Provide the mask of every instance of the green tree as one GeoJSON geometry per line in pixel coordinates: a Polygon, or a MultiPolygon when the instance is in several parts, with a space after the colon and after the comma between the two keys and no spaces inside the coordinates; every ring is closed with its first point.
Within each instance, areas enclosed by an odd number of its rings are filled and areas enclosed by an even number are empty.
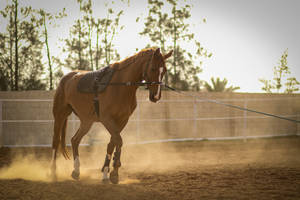
{"type": "Polygon", "coordinates": [[[94,57],[94,52],[92,48],[92,43],[93,31],[95,27],[95,22],[93,17],[92,0],[85,0],[87,1],[81,0],[77,0],[77,1],[80,5],[80,10],[84,15],[81,20],[82,24],[83,27],[87,28],[88,31],[86,32],[87,48],[88,48],[87,53],[88,58],[90,67],[88,67],[92,70],[94,70],[94,62],[93,55],[94,57]]]}
{"type": "Polygon", "coordinates": [[[212,85],[211,85],[207,82],[205,82],[204,86],[208,92],[233,92],[239,89],[241,88],[239,87],[233,87],[235,86],[226,87],[228,83],[228,81],[225,77],[222,81],[219,77],[215,79],[212,76],[211,81],[212,85]]]}
{"type": "Polygon", "coordinates": [[[108,5],[110,4],[105,4],[106,13],[106,17],[102,19],[101,18],[95,19],[93,16],[93,5],[91,0],[77,0],[80,6],[80,11],[83,16],[76,20],[74,25],[71,29],[69,38],[65,39],[66,44],[64,50],[68,55],[65,61],[65,66],[72,69],[86,70],[90,70],[99,69],[102,66],[110,64],[114,60],[119,60],[120,57],[117,51],[114,47],[114,43],[113,42],[118,33],[119,30],[123,29],[124,26],[120,26],[120,18],[123,14],[123,10],[117,13],[108,5]],[[94,47],[92,38],[95,33],[96,37],[96,44],[94,47]],[[104,63],[101,65],[100,67],[100,63],[104,63]]]}
{"type": "Polygon", "coordinates": [[[275,90],[276,88],[278,93],[282,87],[282,78],[288,74],[290,74],[290,71],[288,66],[287,65],[288,50],[285,50],[282,56],[281,57],[279,65],[275,66],[274,69],[274,78],[273,78],[275,82],[275,90]]]}
{"type": "Polygon", "coordinates": [[[299,91],[299,85],[300,85],[299,81],[297,81],[295,77],[290,77],[289,79],[288,77],[286,84],[285,82],[286,90],[285,88],[285,93],[289,93],[287,94],[293,93],[299,91]]]}
{"type": "Polygon", "coordinates": [[[198,77],[198,74],[202,71],[201,62],[197,65],[195,61],[201,57],[210,57],[213,55],[205,50],[195,38],[194,34],[189,31],[190,24],[185,21],[191,17],[190,12],[191,6],[184,1],[180,2],[177,0],[167,0],[167,3],[172,7],[172,11],[168,13],[162,11],[165,1],[157,0],[148,0],[149,9],[148,16],[145,20],[144,29],[140,34],[149,37],[152,43],[157,46],[161,47],[163,52],[172,49],[174,50],[173,55],[173,60],[168,61],[168,66],[167,64],[168,72],[165,81],[166,83],[183,90],[191,89],[198,90],[200,89],[201,82],[198,77]],[[197,51],[195,52],[191,52],[182,47],[180,47],[187,43],[192,43],[197,51]]]}
{"type": "Polygon", "coordinates": [[[119,60],[120,57],[116,49],[114,49],[114,47],[113,40],[115,39],[116,33],[117,35],[119,28],[120,30],[124,28],[124,26],[120,26],[119,22],[120,20],[121,15],[123,14],[123,10],[120,11],[116,14],[114,10],[106,5],[107,9],[107,14],[105,19],[103,20],[104,24],[104,38],[102,41],[104,46],[104,50],[105,60],[106,65],[109,65],[112,60],[119,60]],[[112,17],[113,15],[114,17],[114,18],[112,17]]]}
{"type": "MultiPolygon", "coordinates": [[[[96,44],[94,52],[95,68],[98,69],[104,66],[109,65],[112,61],[116,61],[120,59],[120,56],[114,44],[114,40],[117,36],[120,30],[121,30],[125,27],[122,25],[120,25],[120,21],[121,17],[123,14],[124,10],[120,8],[119,12],[117,12],[112,8],[112,4],[115,2],[111,2],[111,4],[106,3],[104,6],[105,7],[106,17],[101,19],[102,18],[99,18],[93,21],[94,23],[94,28],[96,31],[96,44]]],[[[123,1],[121,0],[121,2],[125,2],[123,1]]]]}
{"type": "Polygon", "coordinates": [[[46,88],[46,84],[41,78],[44,73],[44,66],[42,62],[43,54],[42,56],[43,43],[40,39],[39,25],[38,20],[35,16],[31,15],[30,21],[23,21],[20,29],[21,33],[19,36],[21,41],[19,44],[23,44],[20,49],[19,56],[19,60],[20,66],[24,66],[20,70],[20,80],[21,84],[19,89],[24,90],[31,90],[42,89],[42,90],[46,88]]]}
{"type": "Polygon", "coordinates": [[[264,85],[261,89],[266,92],[268,93],[272,93],[272,89],[274,89],[275,88],[272,83],[271,80],[260,79],[258,80],[264,84],[264,85]]]}
{"type": "Polygon", "coordinates": [[[260,89],[268,93],[272,93],[274,89],[275,90],[276,90],[278,94],[282,88],[285,84],[286,88],[283,93],[292,93],[296,91],[299,91],[299,83],[295,77],[287,77],[288,74],[291,74],[290,69],[289,69],[287,60],[288,54],[288,49],[286,49],[282,55],[277,66],[274,67],[273,72],[274,74],[273,81],[264,79],[259,79],[259,80],[264,86],[260,89]],[[284,77],[285,79],[286,77],[286,82],[284,83],[283,84],[284,77]]]}
{"type": "Polygon", "coordinates": [[[95,57],[94,55],[95,62],[95,66],[97,70],[98,69],[100,68],[99,63],[100,63],[103,56],[103,48],[101,48],[101,42],[100,38],[102,33],[103,33],[103,28],[102,28],[105,23],[105,20],[103,19],[97,19],[96,23],[95,21],[96,37],[95,57]]]}
{"type": "Polygon", "coordinates": [[[14,76],[13,55],[13,39],[12,39],[14,34],[13,31],[13,10],[12,5],[7,5],[5,9],[1,11],[0,12],[2,16],[2,17],[7,18],[9,15],[9,23],[6,29],[8,31],[5,33],[0,33],[0,74],[1,90],[13,90],[14,88],[14,76]]]}
{"type": "Polygon", "coordinates": [[[19,7],[18,0],[13,0],[11,4],[7,4],[4,10],[1,11],[1,16],[5,19],[9,18],[6,32],[0,34],[3,39],[0,43],[0,59],[2,64],[0,72],[5,74],[1,74],[1,77],[7,76],[9,80],[1,81],[7,84],[7,85],[1,89],[14,90],[20,90],[45,89],[45,84],[40,78],[43,73],[42,55],[41,51],[42,47],[42,43],[39,38],[39,27],[38,20],[35,15],[33,10],[30,6],[26,7],[19,7]]]}
{"type": "Polygon", "coordinates": [[[46,50],[48,65],[49,81],[49,89],[52,90],[53,90],[54,87],[53,84],[55,78],[61,78],[54,75],[60,75],[58,74],[53,74],[53,62],[52,60],[54,59],[51,55],[50,49],[48,41],[49,36],[48,33],[48,25],[51,25],[54,21],[54,19],[59,19],[66,16],[65,11],[65,7],[62,11],[55,15],[48,12],[47,12],[43,9],[38,10],[37,12],[40,16],[40,21],[39,19],[40,26],[44,27],[43,28],[41,37],[44,38],[44,43],[46,50]]]}
{"type": "MultiPolygon", "coordinates": [[[[85,70],[91,70],[90,64],[88,58],[88,49],[87,49],[89,44],[88,41],[88,34],[85,22],[82,18],[80,18],[75,21],[75,23],[70,30],[69,38],[65,39],[65,46],[62,51],[68,53],[67,57],[65,60],[65,66],[72,69],[85,70]]],[[[80,12],[82,12],[84,7],[84,4],[82,0],[76,0],[79,4],[80,8],[80,12]]]]}

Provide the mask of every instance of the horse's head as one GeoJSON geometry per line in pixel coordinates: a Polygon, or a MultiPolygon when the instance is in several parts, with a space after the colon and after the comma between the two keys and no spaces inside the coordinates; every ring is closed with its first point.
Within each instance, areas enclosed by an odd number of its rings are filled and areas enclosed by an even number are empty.
{"type": "MultiPolygon", "coordinates": [[[[171,56],[173,51],[172,50],[168,53],[166,55],[162,55],[159,48],[157,48],[153,54],[149,64],[148,65],[145,72],[144,77],[147,82],[153,82],[157,83],[162,82],[163,76],[165,75],[166,71],[165,60],[171,56]]],[[[148,86],[149,90],[149,97],[150,101],[154,102],[154,103],[161,99],[161,85],[159,84],[151,84],[148,86]]]]}

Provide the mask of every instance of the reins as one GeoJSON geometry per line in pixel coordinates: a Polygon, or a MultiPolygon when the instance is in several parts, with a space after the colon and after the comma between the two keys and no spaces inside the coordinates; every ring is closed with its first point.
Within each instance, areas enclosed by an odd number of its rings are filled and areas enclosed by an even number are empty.
{"type": "Polygon", "coordinates": [[[103,83],[98,83],[99,85],[103,85],[118,86],[141,86],[156,85],[163,85],[161,86],[165,85],[161,82],[148,82],[144,81],[138,82],[133,82],[127,81],[129,82],[119,82],[103,83]]]}

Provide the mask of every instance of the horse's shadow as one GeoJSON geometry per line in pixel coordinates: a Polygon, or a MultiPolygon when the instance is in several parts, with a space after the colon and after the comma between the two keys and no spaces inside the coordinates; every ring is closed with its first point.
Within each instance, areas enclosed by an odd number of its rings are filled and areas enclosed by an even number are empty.
{"type": "Polygon", "coordinates": [[[0,199],[68,199],[78,199],[82,200],[89,199],[103,199],[101,200],[110,199],[108,200],[117,199],[154,199],[165,199],[163,195],[150,189],[145,187],[138,184],[122,184],[122,180],[120,180],[120,184],[117,185],[113,184],[105,184],[101,183],[101,179],[97,179],[86,177],[79,181],[69,180],[54,182],[34,181],[30,180],[18,179],[0,179],[0,199]]]}

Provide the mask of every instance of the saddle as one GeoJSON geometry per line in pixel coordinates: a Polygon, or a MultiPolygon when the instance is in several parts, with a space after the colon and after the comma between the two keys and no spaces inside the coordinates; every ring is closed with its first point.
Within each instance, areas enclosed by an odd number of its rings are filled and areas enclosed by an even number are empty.
{"type": "Polygon", "coordinates": [[[112,68],[108,66],[105,67],[99,70],[86,73],[79,81],[77,86],[77,90],[82,93],[94,93],[94,100],[93,98],[94,104],[94,109],[96,113],[98,118],[99,118],[99,105],[98,94],[104,91],[109,83],[110,82],[115,70],[112,68]]]}
{"type": "Polygon", "coordinates": [[[80,92],[85,93],[100,93],[104,91],[111,80],[113,74],[115,70],[112,68],[108,66],[105,67],[99,70],[86,73],[79,81],[77,86],[77,90],[80,92]]]}

